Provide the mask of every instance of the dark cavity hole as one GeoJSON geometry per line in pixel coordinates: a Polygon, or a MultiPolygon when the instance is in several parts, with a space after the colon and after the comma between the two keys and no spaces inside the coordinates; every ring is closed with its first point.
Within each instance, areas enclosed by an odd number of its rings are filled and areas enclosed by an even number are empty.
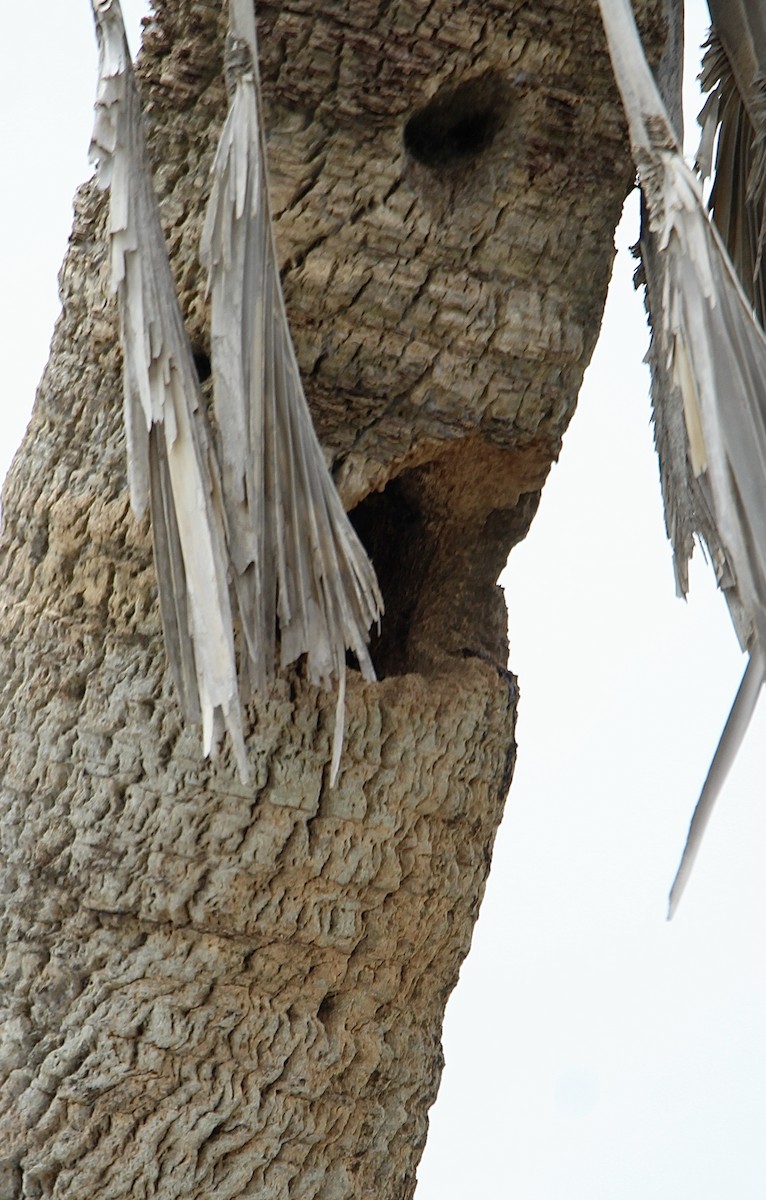
{"type": "Polygon", "coordinates": [[[390,482],[382,492],[370,494],[348,515],[374,564],[385,605],[385,612],[379,632],[373,627],[369,651],[379,679],[405,673],[410,668],[409,647],[411,627],[423,584],[431,563],[430,533],[416,499],[406,488],[406,473],[390,482]]]}
{"type": "Polygon", "coordinates": [[[211,361],[209,356],[203,348],[195,344],[192,348],[192,356],[200,384],[205,382],[211,377],[211,361]]]}
{"type": "Polygon", "coordinates": [[[329,993],[322,1000],[318,1008],[317,1015],[318,1020],[324,1024],[329,1021],[336,1007],[336,999],[335,994],[329,993]]]}
{"type": "Polygon", "coordinates": [[[478,156],[488,149],[505,120],[508,105],[506,84],[502,77],[493,71],[478,78],[467,81],[454,88],[442,90],[424,107],[416,111],[406,124],[404,130],[404,144],[407,151],[416,161],[428,167],[437,169],[458,165],[478,156]]]}

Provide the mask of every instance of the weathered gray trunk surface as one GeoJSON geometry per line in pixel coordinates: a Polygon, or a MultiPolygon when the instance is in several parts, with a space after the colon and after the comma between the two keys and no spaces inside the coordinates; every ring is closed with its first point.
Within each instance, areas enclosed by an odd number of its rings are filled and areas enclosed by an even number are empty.
{"type": "MultiPolygon", "coordinates": [[[[514,760],[515,685],[506,672],[505,608],[494,582],[511,545],[525,533],[570,415],[598,330],[612,257],[612,233],[632,172],[594,3],[470,0],[295,0],[259,6],[273,194],[290,316],[315,418],[345,500],[376,562],[387,602],[385,630],[374,652],[381,683],[351,682],[340,783],[327,787],[334,703],[292,673],[248,710],[248,747],[256,784],[241,787],[227,749],[212,763],[200,760],[199,731],[182,728],[164,657],[148,528],[133,523],[126,492],[116,309],[107,294],[103,197],[84,187],[61,280],[64,308],[29,432],[4,494],[0,729],[3,965],[0,1070],[0,1198],[409,1198],[441,1072],[442,1011],[469,945],[514,760]],[[403,127],[432,96],[474,80],[407,128],[412,155],[403,150],[403,127]]],[[[213,151],[226,105],[221,69],[224,4],[159,0],[145,40],[141,77],[162,212],[189,330],[204,360],[208,318],[197,250],[213,151]]]]}

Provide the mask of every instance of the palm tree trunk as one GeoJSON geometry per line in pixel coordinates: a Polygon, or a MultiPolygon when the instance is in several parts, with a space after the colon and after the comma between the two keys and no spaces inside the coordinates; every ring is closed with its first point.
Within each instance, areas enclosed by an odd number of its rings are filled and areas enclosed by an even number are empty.
{"type": "MultiPolygon", "coordinates": [[[[351,672],[340,780],[328,786],[334,702],[291,670],[245,711],[245,734],[254,782],[243,787],[226,746],[214,762],[201,759],[198,730],[184,727],[166,667],[148,529],[131,518],[126,485],[116,307],[107,292],[103,197],[89,184],[78,193],[72,241],[61,277],[63,310],[28,434],[4,494],[0,724],[3,970],[0,1057],[0,1198],[409,1198],[442,1068],[440,1034],[444,1007],[470,943],[514,761],[515,680],[506,672],[505,610],[495,582],[510,547],[525,534],[570,416],[597,334],[613,255],[612,232],[633,174],[596,6],[434,1],[260,4],[259,25],[272,195],[289,314],[314,419],[344,499],[377,567],[388,609],[373,655],[381,681],[370,685],[351,672]]],[[[139,74],[165,230],[188,328],[203,376],[209,353],[207,308],[197,252],[211,161],[226,105],[222,72],[223,4],[156,0],[139,74]]]]}

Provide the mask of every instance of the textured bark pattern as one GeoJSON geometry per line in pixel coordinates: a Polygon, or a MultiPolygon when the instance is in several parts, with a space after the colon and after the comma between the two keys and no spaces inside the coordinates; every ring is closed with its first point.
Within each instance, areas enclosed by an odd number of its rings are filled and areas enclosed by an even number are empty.
{"type": "MultiPolygon", "coordinates": [[[[4,494],[0,740],[3,885],[0,1076],[0,1198],[409,1198],[441,1069],[442,1012],[471,938],[513,763],[514,683],[505,671],[504,608],[494,583],[511,543],[524,535],[571,412],[598,328],[612,256],[611,235],[632,171],[594,4],[471,0],[293,0],[260,7],[260,32],[272,184],[289,312],[318,430],[386,590],[388,619],[375,653],[382,683],[350,682],[346,743],[337,789],[327,787],[333,703],[292,672],[245,714],[254,785],[243,789],[226,752],[213,764],[200,761],[198,730],[183,729],[165,666],[148,532],[128,514],[115,305],[107,299],[103,201],[90,186],[81,190],[62,286],[64,309],[29,432],[4,494]],[[405,123],[442,89],[442,106],[426,111],[408,134],[421,163],[402,149],[405,123]]],[[[163,215],[190,335],[205,358],[208,322],[197,251],[213,150],[224,112],[222,4],[160,0],[145,43],[141,78],[163,215]]]]}

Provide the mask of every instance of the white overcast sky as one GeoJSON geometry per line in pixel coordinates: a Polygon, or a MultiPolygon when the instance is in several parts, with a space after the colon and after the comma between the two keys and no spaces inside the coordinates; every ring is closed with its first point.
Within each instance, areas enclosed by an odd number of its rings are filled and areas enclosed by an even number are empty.
{"type": "MultiPolygon", "coordinates": [[[[635,198],[618,232],[619,255],[602,334],[559,464],[554,468],[530,534],[506,571],[512,667],[521,684],[518,765],[472,950],[449,1006],[445,1034],[446,1069],[419,1178],[417,1200],[460,1200],[473,1195],[538,1200],[762,1200],[766,1192],[766,965],[764,951],[766,705],[762,705],[716,812],[687,894],[672,925],[665,923],[666,899],[696,797],[743,668],[727,611],[699,554],[687,606],[675,598],[650,429],[645,324],[640,297],[632,291],[628,245],[638,237],[635,198]]],[[[65,251],[74,189],[89,173],[87,159],[97,56],[87,1],[36,0],[32,25],[27,4],[6,4],[0,48],[0,108],[6,184],[0,193],[0,352],[5,383],[0,422],[0,470],[5,470],[26,423],[58,308],[56,276],[65,251]]],[[[690,51],[702,40],[707,16],[703,0],[690,0],[690,51]]],[[[134,49],[144,2],[123,2],[134,49]]]]}

